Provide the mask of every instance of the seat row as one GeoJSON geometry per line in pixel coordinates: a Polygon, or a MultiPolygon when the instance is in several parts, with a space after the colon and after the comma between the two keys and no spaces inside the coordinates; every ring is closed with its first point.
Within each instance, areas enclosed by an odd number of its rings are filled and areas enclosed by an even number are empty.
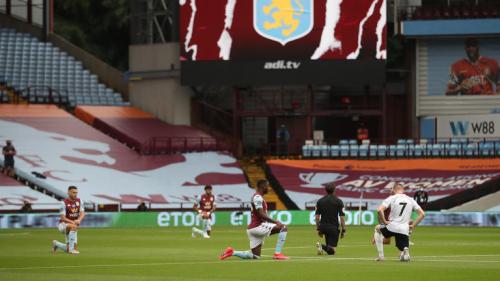
{"type": "Polygon", "coordinates": [[[405,145],[401,144],[395,145],[332,145],[304,145],[302,148],[302,155],[306,158],[411,158],[434,157],[495,157],[500,156],[500,141],[495,142],[485,142],[462,144],[451,143],[445,144],[440,143],[434,144],[415,144],[405,145]]]}

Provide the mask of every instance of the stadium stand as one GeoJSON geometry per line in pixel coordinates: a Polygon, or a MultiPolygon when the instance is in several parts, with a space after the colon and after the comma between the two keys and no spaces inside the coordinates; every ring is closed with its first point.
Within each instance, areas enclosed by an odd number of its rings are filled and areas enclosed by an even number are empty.
{"type": "Polygon", "coordinates": [[[57,209],[59,205],[59,201],[54,198],[34,190],[27,186],[25,186],[11,178],[0,173],[0,212],[19,211],[25,202],[29,202],[35,211],[52,210],[57,209]]]}
{"type": "Polygon", "coordinates": [[[500,207],[500,191],[499,191],[474,200],[470,201],[461,205],[451,208],[450,211],[455,211],[459,212],[466,211],[489,211],[493,209],[499,209],[500,207]]]}
{"type": "Polygon", "coordinates": [[[50,43],[42,42],[29,34],[16,32],[14,29],[0,28],[0,82],[13,89],[30,103],[66,103],[73,107],[82,104],[105,105],[130,105],[123,101],[121,94],[116,92],[99,82],[98,77],[82,67],[82,63],[50,43]]]}
{"type": "MultiPolygon", "coordinates": [[[[397,159],[375,160],[288,160],[272,159],[267,161],[269,173],[275,180],[273,184],[278,193],[280,189],[301,209],[308,208],[308,203],[316,201],[318,195],[323,194],[323,184],[333,182],[338,186],[336,194],[346,202],[357,204],[361,197],[368,205],[369,210],[377,207],[381,199],[386,198],[391,188],[396,182],[403,183],[407,188],[410,195],[418,189],[423,188],[429,193],[429,206],[436,201],[446,201],[445,204],[433,204],[439,211],[444,205],[447,209],[499,190],[500,159],[397,159]],[[452,198],[457,194],[458,199],[446,200],[452,198]]],[[[286,197],[282,201],[287,202],[286,197]]]]}
{"type": "Polygon", "coordinates": [[[347,158],[374,159],[397,158],[403,159],[412,158],[440,158],[487,157],[491,158],[500,156],[500,140],[479,139],[458,139],[432,140],[422,139],[416,142],[412,139],[399,139],[395,144],[387,145],[381,144],[361,145],[359,146],[355,144],[347,145],[348,140],[340,140],[338,145],[314,145],[308,144],[302,146],[302,156],[305,158],[347,158]]]}
{"type": "Polygon", "coordinates": [[[173,125],[166,123],[152,115],[133,107],[103,106],[78,106],[75,110],[75,115],[80,119],[143,154],[164,154],[182,152],[205,151],[222,151],[228,149],[221,141],[217,140],[204,132],[189,126],[183,126],[173,125]]]}
{"type": "Polygon", "coordinates": [[[7,138],[12,140],[17,150],[16,163],[17,175],[58,196],[64,197],[70,184],[80,187],[81,200],[96,204],[129,204],[132,209],[141,201],[157,204],[155,208],[178,208],[183,207],[191,208],[196,196],[202,193],[204,184],[212,184],[219,197],[215,198],[223,208],[229,206],[238,207],[252,196],[253,190],[249,188],[242,171],[235,158],[225,153],[213,152],[205,152],[152,156],[142,156],[110,137],[89,126],[72,115],[54,105],[0,105],[0,127],[2,131],[0,143],[4,143],[7,138]],[[32,172],[44,175],[45,179],[37,177],[32,172]]]}

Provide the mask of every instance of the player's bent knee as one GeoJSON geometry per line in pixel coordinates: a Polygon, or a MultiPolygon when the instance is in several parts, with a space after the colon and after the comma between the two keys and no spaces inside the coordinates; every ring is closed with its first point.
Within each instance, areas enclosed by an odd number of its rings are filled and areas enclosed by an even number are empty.
{"type": "Polygon", "coordinates": [[[285,225],[283,225],[280,231],[283,232],[287,232],[288,231],[288,227],[285,225]]]}

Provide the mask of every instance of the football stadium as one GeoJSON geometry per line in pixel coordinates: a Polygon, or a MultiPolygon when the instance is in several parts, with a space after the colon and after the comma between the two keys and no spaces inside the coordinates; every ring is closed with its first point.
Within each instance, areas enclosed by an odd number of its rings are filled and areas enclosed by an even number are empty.
{"type": "Polygon", "coordinates": [[[0,0],[0,245],[0,280],[200,280],[428,280],[499,280],[500,267],[500,0],[0,0]]]}

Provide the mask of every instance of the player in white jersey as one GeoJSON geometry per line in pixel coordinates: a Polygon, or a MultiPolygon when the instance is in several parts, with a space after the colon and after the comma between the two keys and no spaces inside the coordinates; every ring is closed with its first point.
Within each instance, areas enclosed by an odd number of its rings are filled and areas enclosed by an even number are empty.
{"type": "Polygon", "coordinates": [[[383,261],[384,259],[383,243],[384,237],[387,238],[394,236],[396,241],[396,247],[401,251],[400,256],[401,261],[410,261],[409,248],[409,233],[422,221],[425,216],[424,212],[414,199],[404,194],[404,188],[401,184],[397,184],[393,189],[394,194],[385,199],[378,209],[378,216],[380,225],[376,226],[374,236],[375,243],[378,251],[378,256],[377,261],[383,261]],[[419,214],[415,221],[411,222],[411,217],[412,211],[415,211],[419,214]],[[388,222],[384,215],[384,211],[388,208],[391,209],[388,222]]]}

